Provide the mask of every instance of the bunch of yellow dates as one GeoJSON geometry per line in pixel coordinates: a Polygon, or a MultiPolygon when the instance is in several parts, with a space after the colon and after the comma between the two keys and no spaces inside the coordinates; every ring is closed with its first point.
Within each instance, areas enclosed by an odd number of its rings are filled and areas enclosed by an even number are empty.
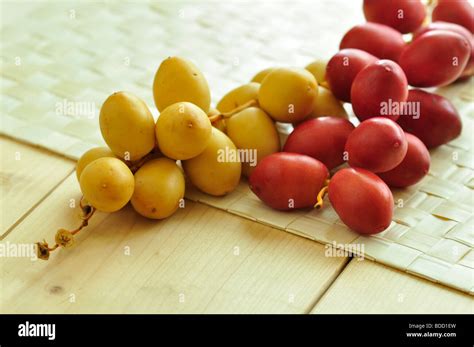
{"type": "Polygon", "coordinates": [[[228,92],[215,107],[211,107],[210,90],[206,79],[202,73],[191,61],[178,57],[169,57],[161,63],[154,78],[153,89],[154,101],[160,114],[156,123],[150,110],[143,100],[128,92],[116,92],[106,99],[100,110],[100,127],[103,138],[108,146],[94,148],[84,153],[77,163],[76,171],[83,197],[81,204],[83,212],[81,227],[71,231],[59,228],[55,238],[56,244],[51,248],[45,241],[37,243],[39,258],[48,259],[50,251],[73,244],[75,234],[88,224],[89,219],[95,211],[110,212],[118,211],[130,202],[136,212],[145,217],[155,219],[163,219],[175,213],[177,209],[184,206],[185,182],[189,182],[204,193],[216,196],[222,196],[231,192],[237,187],[242,175],[249,177],[259,161],[271,154],[281,151],[280,139],[275,122],[297,124],[308,119],[323,116],[348,118],[342,103],[334,97],[324,81],[326,62],[317,60],[304,68],[272,68],[261,71],[249,82],[228,92]]]}
{"type": "Polygon", "coordinates": [[[84,197],[90,205],[100,211],[111,212],[119,210],[129,202],[138,213],[148,218],[161,219],[172,215],[183,202],[186,176],[193,185],[205,193],[216,196],[221,196],[233,191],[238,184],[242,174],[248,177],[260,159],[280,150],[280,141],[275,122],[298,123],[305,119],[322,115],[347,117],[341,103],[325,87],[318,87],[325,70],[325,62],[311,63],[307,69],[285,68],[268,69],[256,75],[250,83],[240,86],[226,94],[215,107],[211,107],[210,90],[205,77],[192,62],[178,57],[169,57],[161,63],[154,80],[153,89],[155,103],[160,113],[156,124],[147,105],[139,98],[127,92],[117,92],[108,97],[100,110],[100,129],[108,148],[102,147],[91,149],[80,158],[77,165],[77,174],[84,197]],[[239,160],[243,156],[249,160],[239,160]]]}

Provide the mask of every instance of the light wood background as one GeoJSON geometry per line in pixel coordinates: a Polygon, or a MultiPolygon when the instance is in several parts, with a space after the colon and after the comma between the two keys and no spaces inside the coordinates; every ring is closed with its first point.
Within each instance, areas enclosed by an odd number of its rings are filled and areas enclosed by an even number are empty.
{"type": "MultiPolygon", "coordinates": [[[[141,217],[128,207],[117,213],[96,215],[80,235],[74,248],[53,253],[49,261],[33,261],[28,258],[0,257],[0,313],[298,313],[474,313],[474,300],[470,296],[457,291],[366,260],[326,257],[324,245],[197,203],[187,202],[186,207],[165,221],[151,221],[141,217]]],[[[77,208],[71,208],[71,201],[78,201],[80,194],[74,171],[74,162],[51,153],[0,136],[1,160],[1,210],[0,237],[2,243],[30,243],[45,239],[52,242],[56,229],[63,227],[72,228],[79,222],[77,208]]]]}

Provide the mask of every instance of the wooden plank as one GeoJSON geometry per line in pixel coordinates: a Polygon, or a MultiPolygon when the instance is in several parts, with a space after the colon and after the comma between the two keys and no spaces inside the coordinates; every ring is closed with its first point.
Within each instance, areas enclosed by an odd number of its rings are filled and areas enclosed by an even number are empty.
{"type": "Polygon", "coordinates": [[[428,281],[368,260],[360,261],[353,259],[313,309],[311,313],[451,313],[474,313],[474,302],[473,297],[447,287],[437,284],[428,281]]]}
{"type": "MultiPolygon", "coordinates": [[[[96,214],[89,226],[79,234],[76,247],[54,252],[49,261],[33,261],[28,258],[1,258],[1,311],[11,313],[124,313],[143,312],[147,313],[240,312],[260,313],[265,312],[298,313],[307,312],[340,272],[348,258],[325,258],[323,245],[227,213],[198,203],[187,202],[186,207],[165,221],[152,221],[138,216],[129,206],[114,214],[96,214]]],[[[51,242],[56,228],[73,226],[78,223],[77,209],[68,208],[71,199],[80,199],[80,192],[74,174],[62,184],[5,238],[4,242],[13,244],[33,242],[45,238],[51,242]]]]}
{"type": "Polygon", "coordinates": [[[71,173],[75,165],[73,161],[58,156],[44,150],[26,145],[4,137],[0,137],[0,149],[1,153],[0,168],[0,239],[6,233],[53,189],[64,179],[71,173]]]}

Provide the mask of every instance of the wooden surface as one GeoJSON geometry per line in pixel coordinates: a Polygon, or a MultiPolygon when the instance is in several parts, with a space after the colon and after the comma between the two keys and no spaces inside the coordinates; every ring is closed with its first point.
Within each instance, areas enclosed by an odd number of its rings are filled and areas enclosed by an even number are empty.
{"type": "MultiPolygon", "coordinates": [[[[254,223],[196,203],[187,203],[185,208],[171,218],[161,222],[147,220],[139,216],[129,207],[115,214],[102,214],[95,216],[91,224],[78,239],[78,245],[73,249],[54,253],[48,262],[32,262],[28,259],[8,259],[4,266],[3,281],[8,284],[3,289],[4,311],[9,312],[225,312],[306,312],[311,309],[315,296],[325,290],[345,263],[345,259],[324,257],[321,245],[254,223]],[[71,294],[76,295],[76,303],[70,303],[68,299],[71,294]]],[[[70,197],[80,198],[75,175],[71,175],[61,186],[24,220],[6,240],[21,243],[39,239],[47,235],[51,238],[56,228],[71,225],[77,211],[67,208],[70,197]]]]}
{"type": "Polygon", "coordinates": [[[75,163],[71,162],[44,150],[19,143],[12,140],[0,137],[1,168],[0,177],[1,182],[0,191],[0,237],[11,229],[26,214],[40,203],[42,199],[58,185],[68,175],[74,170],[75,163]]]}
{"type": "Polygon", "coordinates": [[[389,267],[369,261],[358,261],[353,259],[332,285],[330,289],[320,300],[311,313],[414,313],[474,313],[474,301],[472,297],[456,290],[415,277],[389,267]]]}
{"type": "MultiPolygon", "coordinates": [[[[77,313],[90,312],[113,313],[181,313],[185,312],[276,313],[395,312],[473,312],[473,298],[467,295],[366,260],[360,261],[325,256],[325,247],[315,242],[241,218],[198,203],[188,202],[185,208],[169,219],[159,222],[140,217],[129,207],[115,214],[97,214],[78,238],[76,248],[53,253],[49,262],[35,261],[25,258],[0,258],[0,313],[77,313]]],[[[0,173],[3,178],[14,171],[24,177],[33,170],[37,174],[30,179],[1,180],[2,226],[14,225],[8,234],[3,236],[2,243],[27,243],[44,239],[51,242],[58,227],[73,228],[78,222],[78,209],[70,207],[72,201],[78,201],[80,193],[71,161],[7,139],[1,139],[2,157],[0,173]],[[5,158],[18,151],[31,159],[14,162],[5,158]]]]}

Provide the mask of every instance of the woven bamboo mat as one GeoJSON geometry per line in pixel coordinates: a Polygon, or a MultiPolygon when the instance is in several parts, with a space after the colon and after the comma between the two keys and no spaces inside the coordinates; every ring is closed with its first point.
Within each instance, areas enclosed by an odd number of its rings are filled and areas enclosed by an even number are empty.
{"type": "MultiPolygon", "coordinates": [[[[349,0],[314,1],[218,2],[162,1],[154,3],[97,2],[81,4],[65,2],[1,2],[1,132],[8,136],[41,146],[75,159],[91,147],[103,144],[98,127],[98,117],[100,106],[107,96],[116,90],[128,90],[140,96],[153,108],[151,85],[155,71],[160,61],[170,55],[180,55],[193,60],[208,78],[214,103],[227,91],[249,80],[254,73],[269,66],[288,65],[303,66],[318,57],[327,58],[337,51],[338,42],[347,29],[363,20],[360,2],[349,0]]],[[[449,144],[431,151],[432,165],[429,176],[417,185],[408,189],[394,191],[396,206],[394,220],[389,229],[373,237],[362,237],[345,227],[329,204],[320,211],[275,212],[260,203],[243,180],[235,192],[223,198],[210,197],[189,187],[186,197],[241,216],[327,244],[341,246],[360,245],[367,258],[464,291],[474,295],[474,225],[473,202],[474,177],[473,142],[474,102],[473,80],[438,91],[453,101],[462,114],[464,127],[462,136],[449,144]]]]}

